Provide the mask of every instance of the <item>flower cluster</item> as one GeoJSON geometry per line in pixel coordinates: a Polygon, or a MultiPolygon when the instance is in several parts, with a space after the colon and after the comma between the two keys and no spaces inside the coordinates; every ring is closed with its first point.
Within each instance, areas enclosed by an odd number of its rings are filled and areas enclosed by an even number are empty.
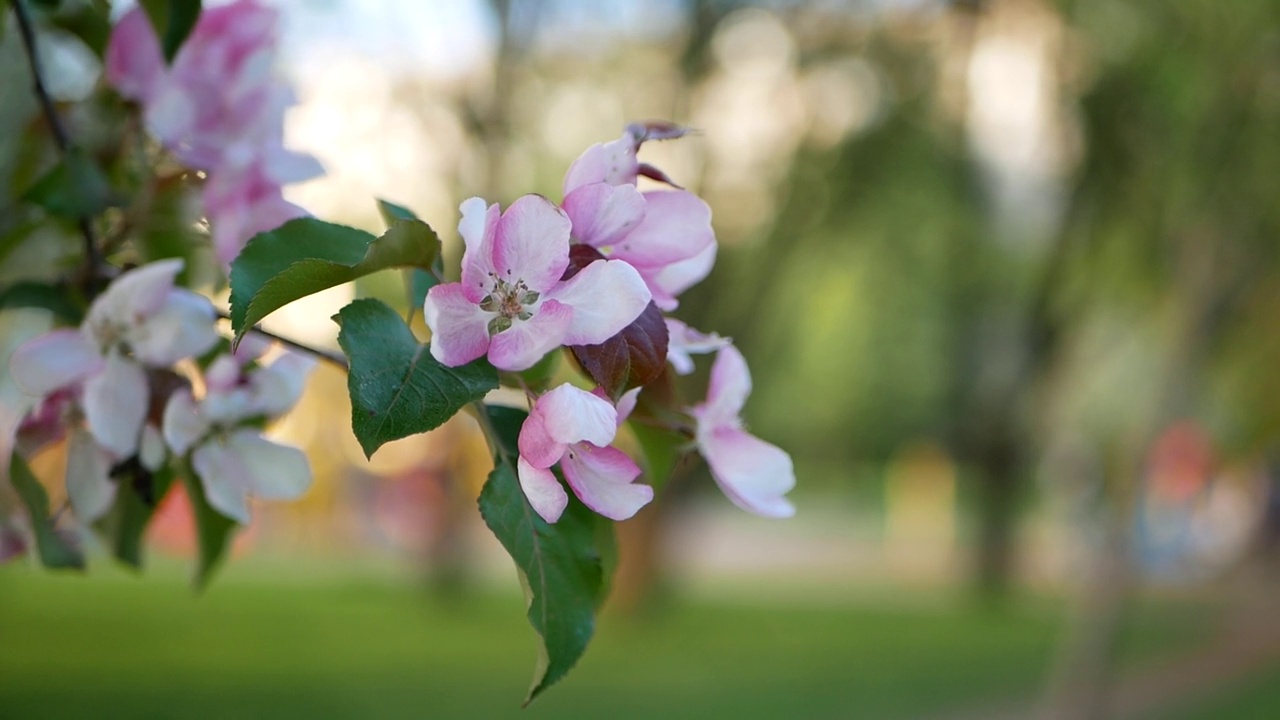
{"type": "Polygon", "coordinates": [[[155,32],[140,6],[127,12],[114,28],[105,58],[107,79],[121,94],[142,104],[148,127],[183,164],[207,174],[202,197],[217,257],[225,264],[230,262],[253,234],[275,228],[287,220],[306,215],[305,210],[283,199],[281,185],[319,176],[324,171],[314,157],[287,150],[283,144],[284,113],[295,101],[291,90],[274,75],[277,11],[252,0],[240,0],[226,5],[204,9],[190,36],[167,68],[155,32]]]}
{"type": "MultiPolygon", "coordinates": [[[[465,244],[460,282],[438,285],[429,291],[423,313],[432,332],[431,353],[442,363],[454,367],[484,357],[501,370],[524,372],[557,347],[589,348],[626,333],[650,307],[668,311],[678,308],[678,296],[708,275],[718,252],[708,205],[694,194],[674,186],[665,173],[638,160],[638,152],[645,140],[681,137],[685,129],[665,123],[629,125],[620,139],[590,147],[572,165],[565,176],[563,201],[558,207],[539,195],[522,196],[504,212],[476,197],[462,203],[459,230],[465,244]],[[571,269],[572,246],[589,246],[587,265],[571,269]],[[640,175],[671,185],[671,189],[638,190],[640,175]]],[[[619,425],[632,413],[643,387],[634,387],[612,402],[603,386],[589,392],[566,383],[532,399],[532,407],[519,436],[518,477],[530,505],[546,522],[557,522],[569,499],[553,469],[558,466],[568,486],[587,507],[612,520],[628,519],[653,499],[653,489],[635,482],[641,473],[635,462],[613,444],[619,425]]],[[[791,460],[784,451],[745,432],[740,415],[752,382],[744,359],[728,339],[698,331],[671,317],[659,324],[667,360],[678,375],[694,370],[691,354],[717,352],[706,402],[684,410],[696,428],[692,442],[707,461],[713,477],[732,502],[751,512],[770,517],[787,517],[795,511],[785,496],[795,483],[791,460]]]]}
{"type": "Polygon", "coordinates": [[[10,358],[10,373],[21,389],[39,399],[17,430],[16,445],[27,456],[48,442],[68,437],[66,492],[76,516],[86,524],[103,516],[114,502],[118,488],[113,473],[132,459],[150,473],[164,468],[172,458],[188,458],[212,506],[230,518],[247,523],[246,493],[269,499],[298,497],[310,484],[310,471],[300,451],[262,439],[260,425],[286,412],[298,400],[311,360],[286,354],[265,368],[255,363],[268,344],[257,340],[243,343],[238,354],[220,354],[199,373],[194,358],[210,354],[223,342],[215,329],[216,312],[207,298],[174,285],[184,262],[170,258],[124,272],[94,300],[80,328],[53,330],[20,346],[10,358]],[[199,402],[193,398],[189,381],[175,371],[184,370],[201,380],[206,392],[199,402]]]}

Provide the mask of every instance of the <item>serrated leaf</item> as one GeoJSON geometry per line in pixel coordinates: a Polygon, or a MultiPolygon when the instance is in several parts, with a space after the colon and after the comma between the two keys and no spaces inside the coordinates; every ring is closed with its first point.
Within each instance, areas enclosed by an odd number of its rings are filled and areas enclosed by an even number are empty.
{"type": "Polygon", "coordinates": [[[483,359],[455,368],[444,366],[431,356],[428,345],[420,343],[406,324],[392,308],[375,299],[359,299],[344,307],[337,316],[341,328],[337,339],[349,361],[348,386],[352,408],[352,428],[366,455],[370,456],[384,443],[437,428],[467,404],[483,398],[489,391],[498,387],[497,371],[483,359]]]}
{"type": "Polygon", "coordinates": [[[229,550],[231,538],[238,526],[236,522],[218,513],[207,501],[202,484],[189,467],[183,478],[184,488],[191,506],[196,528],[198,545],[198,562],[193,584],[197,591],[204,590],[229,550]]]}
{"type": "Polygon", "coordinates": [[[509,408],[489,407],[487,411],[501,449],[479,499],[480,515],[515,562],[529,598],[528,619],[540,638],[539,660],[525,704],[565,676],[583,654],[594,632],[595,614],[606,594],[605,558],[600,545],[609,545],[599,526],[603,521],[570,494],[569,506],[556,524],[546,524],[528,503],[520,487],[514,466],[517,450],[517,438],[526,413],[509,408]]]}
{"type": "Polygon", "coordinates": [[[78,148],[71,148],[59,161],[55,167],[35,182],[23,195],[23,199],[39,205],[53,215],[68,219],[75,220],[96,215],[117,202],[107,177],[88,154],[78,148]]]}
{"type": "Polygon", "coordinates": [[[201,12],[201,0],[140,0],[142,5],[160,41],[164,57],[167,63],[171,63],[185,41],[195,27],[201,12]]]}
{"type": "Polygon", "coordinates": [[[10,459],[9,478],[21,501],[29,513],[38,556],[42,564],[48,568],[64,568],[83,569],[85,565],[84,557],[80,550],[58,533],[50,516],[49,499],[44,488],[23,460],[16,453],[10,459]]]}
{"type": "Polygon", "coordinates": [[[0,309],[21,308],[42,308],[50,311],[60,318],[71,324],[80,324],[86,309],[74,300],[70,289],[64,286],[28,281],[21,281],[8,286],[0,291],[0,309]]]}
{"type": "Polygon", "coordinates": [[[147,471],[135,462],[112,477],[119,486],[111,512],[101,521],[101,529],[107,538],[112,553],[120,561],[134,568],[141,569],[143,562],[143,549],[146,530],[156,509],[167,493],[174,480],[174,474],[166,468],[154,473],[147,471]]]}
{"type": "MultiPolygon", "coordinates": [[[[430,271],[414,268],[403,270],[403,276],[409,313],[408,318],[411,322],[417,312],[421,311],[430,288],[436,286],[443,275],[442,259],[438,254],[430,271]]],[[[389,227],[398,220],[417,220],[417,216],[410,209],[378,198],[377,203],[380,214],[389,227]]]]}
{"type": "MultiPolygon", "coordinates": [[[[637,319],[613,337],[600,344],[573,346],[569,348],[584,371],[616,401],[628,389],[649,384],[658,378],[665,368],[669,340],[667,328],[660,309],[651,301],[637,319]]],[[[571,247],[569,265],[561,279],[567,280],[591,263],[605,258],[596,249],[586,245],[576,244],[571,247]]]]}
{"type": "Polygon", "coordinates": [[[408,266],[429,269],[439,253],[439,239],[430,227],[418,220],[398,220],[378,239],[364,231],[311,218],[290,220],[277,229],[255,235],[231,265],[231,319],[237,341],[246,331],[273,311],[295,300],[387,268],[408,266]]]}

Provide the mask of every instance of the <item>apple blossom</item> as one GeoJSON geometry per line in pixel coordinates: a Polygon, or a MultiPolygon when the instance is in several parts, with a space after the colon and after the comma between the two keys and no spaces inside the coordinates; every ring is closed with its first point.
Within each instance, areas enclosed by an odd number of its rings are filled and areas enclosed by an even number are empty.
{"type": "Polygon", "coordinates": [[[665,318],[669,338],[667,360],[678,375],[687,375],[695,369],[690,355],[714,352],[730,344],[732,340],[720,336],[716,333],[706,334],[690,327],[681,321],[673,318],[665,318]]]}
{"type": "MultiPolygon", "coordinates": [[[[652,487],[633,483],[641,471],[631,458],[611,445],[620,422],[618,410],[604,398],[564,383],[539,397],[522,427],[518,442],[520,454],[517,464],[519,482],[532,507],[547,522],[556,523],[567,505],[567,495],[550,468],[558,463],[567,482],[581,501],[593,511],[614,520],[626,520],[654,498],[652,487]]],[[[634,405],[634,393],[628,393],[628,405],[634,405]]]]}
{"type": "Polygon", "coordinates": [[[305,455],[297,448],[268,441],[253,422],[279,416],[291,408],[299,399],[307,376],[314,363],[312,359],[293,353],[281,356],[268,366],[247,370],[245,365],[251,358],[221,355],[205,370],[206,392],[198,402],[186,388],[171,395],[163,413],[163,435],[166,443],[178,455],[190,454],[191,467],[199,478],[209,504],[224,515],[246,525],[250,521],[246,497],[251,494],[264,499],[296,499],[310,487],[311,472],[305,455]]]}
{"type": "Polygon", "coordinates": [[[165,368],[184,358],[204,353],[217,342],[212,304],[200,295],[173,285],[184,264],[179,258],[153,262],[119,275],[91,305],[81,328],[53,330],[17,348],[10,361],[11,374],[20,387],[29,394],[44,397],[60,390],[76,387],[87,430],[100,447],[121,459],[131,457],[137,450],[149,402],[150,392],[145,368],[165,368]]]}
{"type": "Polygon", "coordinates": [[[706,460],[716,482],[729,499],[744,510],[767,517],[791,517],[795,507],[784,497],[795,485],[793,465],[790,457],[785,451],[748,433],[743,429],[740,413],[751,390],[751,378],[744,358],[734,345],[727,345],[718,351],[712,370],[706,401],[690,410],[697,424],[695,440],[698,449],[706,460]]]}
{"type": "Polygon", "coordinates": [[[568,265],[570,222],[566,215],[543,197],[526,194],[501,214],[496,204],[487,207],[480,197],[464,201],[459,229],[465,243],[461,282],[435,286],[428,292],[423,313],[432,333],[431,354],[443,364],[457,367],[487,354],[492,365],[511,372],[528,369],[549,351],[561,345],[598,344],[612,337],[636,319],[650,301],[650,294],[636,269],[621,261],[595,261],[567,281],[560,280],[568,265]]]}

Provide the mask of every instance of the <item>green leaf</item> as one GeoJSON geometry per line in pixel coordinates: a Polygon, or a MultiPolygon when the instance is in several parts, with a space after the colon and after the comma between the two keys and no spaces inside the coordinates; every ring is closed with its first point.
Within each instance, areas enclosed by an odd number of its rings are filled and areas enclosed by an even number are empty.
{"type": "Polygon", "coordinates": [[[185,490],[191,505],[196,525],[199,549],[197,570],[193,582],[197,592],[205,588],[228,551],[231,538],[238,526],[236,522],[218,513],[207,501],[202,484],[189,467],[183,478],[185,490]]]}
{"type": "Polygon", "coordinates": [[[410,329],[394,310],[380,301],[366,298],[355,301],[343,308],[336,318],[341,327],[338,340],[349,361],[348,385],[352,408],[352,428],[366,455],[370,456],[386,442],[430,430],[441,425],[467,404],[480,399],[498,386],[496,370],[483,359],[455,368],[444,366],[431,356],[428,346],[419,342],[410,329]]]}
{"type": "Polygon", "coordinates": [[[171,63],[198,21],[201,11],[201,0],[140,0],[142,5],[161,43],[162,50],[167,63],[171,63]]]}
{"type": "MultiPolygon", "coordinates": [[[[429,289],[440,283],[439,278],[443,277],[443,268],[442,259],[438,253],[429,271],[418,268],[405,269],[403,273],[409,313],[408,318],[411,322],[417,312],[421,310],[429,289]]],[[[418,220],[417,216],[410,210],[400,205],[379,198],[377,203],[380,214],[386,223],[391,226],[398,220],[418,220]]]]}
{"type": "Polygon", "coordinates": [[[108,540],[112,553],[122,562],[140,570],[143,563],[143,550],[146,529],[156,509],[167,493],[174,480],[173,472],[166,468],[152,473],[135,464],[113,478],[119,487],[112,511],[102,521],[101,528],[108,540]]]}
{"type": "Polygon", "coordinates": [[[439,239],[429,226],[419,220],[398,220],[379,239],[361,230],[308,218],[289,221],[277,229],[255,235],[231,265],[231,318],[237,341],[250,328],[274,310],[303,297],[383,269],[406,266],[428,269],[439,254],[439,239]]]}
{"type": "Polygon", "coordinates": [[[53,215],[73,220],[93,216],[116,203],[115,195],[106,176],[89,155],[81,150],[74,148],[67,152],[55,167],[39,179],[24,193],[23,198],[44,208],[53,215]]]}
{"type": "Polygon", "coordinates": [[[21,501],[29,511],[39,559],[46,568],[67,568],[82,569],[86,566],[82,553],[56,531],[50,512],[48,496],[44,488],[23,460],[15,453],[10,459],[9,477],[21,501]]]}
{"type": "Polygon", "coordinates": [[[82,321],[85,311],[84,306],[73,297],[69,288],[63,286],[30,281],[21,281],[8,286],[0,291],[0,309],[32,307],[45,309],[71,324],[78,324],[82,321]]]}
{"type": "Polygon", "coordinates": [[[599,542],[607,537],[599,532],[599,523],[606,522],[581,504],[571,493],[568,507],[557,523],[548,525],[530,506],[521,490],[514,465],[519,430],[527,413],[499,406],[485,408],[498,437],[499,448],[494,468],[479,497],[479,508],[484,521],[514,560],[528,596],[528,619],[540,638],[539,659],[526,704],[564,676],[580,658],[594,632],[595,614],[606,593],[605,558],[599,542]]]}
{"type": "Polygon", "coordinates": [[[148,207],[148,211],[138,221],[141,226],[135,237],[140,260],[144,263],[170,258],[180,258],[184,260],[183,268],[177,280],[179,285],[190,286],[191,273],[201,265],[197,259],[201,244],[197,239],[195,227],[200,217],[200,212],[192,196],[192,188],[182,182],[161,183],[148,207]]]}
{"type": "Polygon", "coordinates": [[[642,450],[646,482],[654,488],[655,493],[659,493],[670,479],[678,463],[685,455],[685,447],[689,442],[688,438],[676,430],[635,421],[627,421],[642,450]]]}
{"type": "MultiPolygon", "coordinates": [[[[99,58],[103,57],[110,38],[112,28],[109,10],[102,2],[78,2],[59,7],[48,18],[49,24],[69,32],[79,38],[99,58]]],[[[56,2],[47,4],[56,6],[56,2]]]]}

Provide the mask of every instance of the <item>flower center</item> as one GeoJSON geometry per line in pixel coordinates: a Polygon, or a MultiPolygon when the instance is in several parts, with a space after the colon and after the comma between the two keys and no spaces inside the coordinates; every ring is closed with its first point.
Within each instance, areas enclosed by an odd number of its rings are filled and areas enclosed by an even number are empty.
{"type": "Polygon", "coordinates": [[[487,324],[490,337],[511,327],[515,319],[523,321],[531,318],[540,294],[530,290],[522,279],[510,283],[491,273],[493,285],[489,293],[482,300],[479,306],[482,310],[498,314],[487,324]]]}

